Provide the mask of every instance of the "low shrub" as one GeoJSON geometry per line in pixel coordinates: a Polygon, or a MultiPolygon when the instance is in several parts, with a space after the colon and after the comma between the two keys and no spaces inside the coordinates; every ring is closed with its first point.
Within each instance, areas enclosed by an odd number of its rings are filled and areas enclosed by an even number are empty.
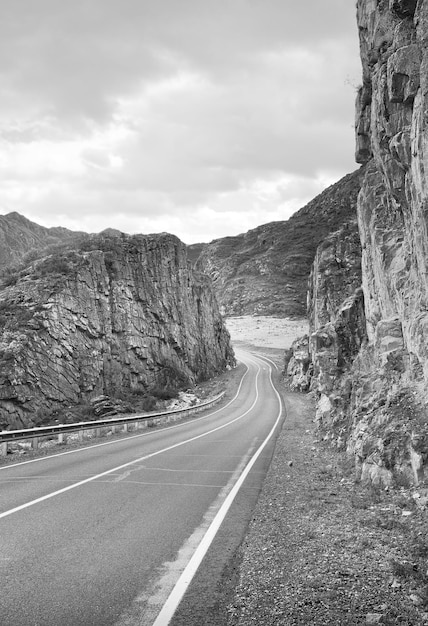
{"type": "Polygon", "coordinates": [[[157,386],[151,390],[151,395],[158,399],[163,400],[169,400],[175,398],[177,394],[177,389],[170,386],[163,387],[157,386]]]}

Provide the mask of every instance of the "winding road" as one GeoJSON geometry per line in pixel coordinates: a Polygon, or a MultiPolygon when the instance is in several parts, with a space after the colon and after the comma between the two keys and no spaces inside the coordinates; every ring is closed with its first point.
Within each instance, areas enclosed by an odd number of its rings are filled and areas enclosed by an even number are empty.
{"type": "Polygon", "coordinates": [[[133,624],[163,626],[170,623],[177,608],[239,495],[241,499],[257,494],[266,471],[283,414],[281,399],[272,381],[273,362],[239,350],[236,355],[246,367],[237,392],[225,405],[182,423],[48,456],[0,467],[0,624],[12,626],[129,626],[133,624]]]}

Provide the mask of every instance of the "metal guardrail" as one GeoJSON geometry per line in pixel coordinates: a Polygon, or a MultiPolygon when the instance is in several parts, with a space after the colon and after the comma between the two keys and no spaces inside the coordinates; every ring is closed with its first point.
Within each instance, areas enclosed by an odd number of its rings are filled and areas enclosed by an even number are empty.
{"type": "Polygon", "coordinates": [[[6,455],[8,443],[30,439],[32,440],[32,448],[36,449],[41,438],[45,439],[57,435],[58,441],[63,443],[67,434],[79,432],[79,440],[83,440],[83,435],[85,431],[95,431],[95,437],[101,436],[101,429],[107,427],[112,428],[113,432],[116,432],[116,427],[123,426],[123,430],[127,433],[129,424],[137,424],[137,429],[142,422],[145,426],[156,425],[190,415],[211,407],[221,400],[224,396],[225,392],[222,393],[205,402],[182,409],[177,409],[169,411],[134,415],[130,415],[119,417],[111,417],[95,421],[79,422],[68,424],[59,424],[51,426],[46,426],[17,430],[6,430],[0,431],[0,456],[6,455]]]}

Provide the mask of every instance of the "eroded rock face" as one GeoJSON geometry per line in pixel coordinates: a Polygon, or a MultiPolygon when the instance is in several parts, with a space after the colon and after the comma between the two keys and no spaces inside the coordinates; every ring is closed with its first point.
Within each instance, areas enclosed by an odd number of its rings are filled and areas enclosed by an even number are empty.
{"type": "Polygon", "coordinates": [[[360,161],[369,161],[358,203],[358,214],[362,246],[363,285],[369,347],[360,355],[356,370],[364,382],[360,398],[355,390],[350,448],[357,454],[363,472],[374,477],[379,470],[380,480],[385,481],[386,472],[404,472],[417,481],[421,470],[415,471],[414,454],[427,456],[425,386],[428,379],[428,243],[426,214],[428,206],[427,100],[428,96],[428,3],[411,0],[391,0],[387,2],[369,2],[358,0],[357,9],[363,69],[363,86],[360,97],[364,104],[357,107],[357,145],[361,136],[368,146],[367,154],[359,153],[360,161]],[[397,404],[402,406],[400,417],[396,410],[397,404]],[[358,130],[365,126],[366,138],[358,130]],[[418,452],[413,444],[418,440],[418,452]]]}
{"type": "Polygon", "coordinates": [[[361,288],[361,247],[357,222],[353,219],[331,235],[318,247],[309,280],[308,298],[309,338],[296,341],[292,347],[292,353],[287,372],[291,379],[292,388],[304,390],[305,386],[314,390],[321,396],[326,396],[322,401],[323,406],[333,404],[333,398],[327,401],[329,395],[338,396],[335,387],[337,379],[349,368],[366,338],[364,310],[364,300],[361,288]],[[311,366],[306,365],[309,357],[311,366]]]}
{"type": "Polygon", "coordinates": [[[309,280],[307,307],[311,333],[328,323],[334,320],[336,315],[344,300],[353,294],[355,290],[361,287],[361,246],[357,221],[352,220],[344,224],[341,229],[335,232],[324,240],[317,249],[309,280]]]}
{"type": "Polygon", "coordinates": [[[337,299],[330,301],[329,288],[320,277],[321,291],[326,288],[323,298],[317,297],[317,279],[312,290],[312,307],[313,331],[310,342],[314,373],[312,385],[319,393],[318,418],[326,436],[355,455],[359,477],[384,484],[400,479],[416,483],[423,478],[428,458],[427,384],[428,380],[428,243],[427,222],[428,198],[428,114],[428,3],[411,0],[357,0],[357,10],[363,70],[363,84],[357,97],[356,142],[357,161],[368,164],[358,200],[358,219],[362,250],[362,291],[357,291],[337,310],[337,299]],[[341,371],[339,354],[342,348],[337,326],[339,317],[342,334],[348,346],[341,371]]]}
{"type": "Polygon", "coordinates": [[[154,387],[171,384],[188,385],[207,378],[234,364],[233,352],[208,277],[190,269],[184,245],[173,235],[143,236],[120,235],[90,238],[84,249],[73,250],[37,261],[21,272],[15,285],[0,290],[0,421],[3,427],[21,428],[31,425],[39,414],[47,414],[56,408],[76,404],[104,394],[114,397],[127,391],[144,393],[154,387]]]}
{"type": "Polygon", "coordinates": [[[309,390],[311,385],[313,370],[311,355],[309,349],[309,337],[306,335],[295,340],[290,349],[286,353],[284,363],[284,368],[290,380],[290,386],[291,390],[305,392],[309,390]]]}

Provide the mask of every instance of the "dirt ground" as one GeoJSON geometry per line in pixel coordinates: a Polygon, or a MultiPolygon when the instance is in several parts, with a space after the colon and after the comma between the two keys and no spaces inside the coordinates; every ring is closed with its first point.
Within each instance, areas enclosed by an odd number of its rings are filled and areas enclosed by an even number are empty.
{"type": "Polygon", "coordinates": [[[287,318],[281,318],[261,316],[242,316],[238,317],[230,317],[226,319],[226,324],[234,344],[248,344],[254,347],[269,348],[284,350],[290,347],[294,340],[308,332],[308,324],[306,320],[295,320],[287,318]]]}

